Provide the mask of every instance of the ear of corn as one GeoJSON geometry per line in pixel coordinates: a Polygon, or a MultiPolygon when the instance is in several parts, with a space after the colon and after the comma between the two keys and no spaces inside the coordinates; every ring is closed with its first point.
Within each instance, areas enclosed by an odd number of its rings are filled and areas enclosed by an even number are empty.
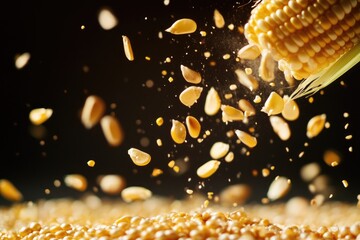
{"type": "Polygon", "coordinates": [[[288,1],[278,0],[262,0],[252,11],[251,16],[245,27],[245,36],[250,44],[254,44],[258,46],[261,51],[269,51],[274,60],[281,61],[281,65],[280,69],[285,72],[290,72],[293,77],[298,80],[303,80],[299,86],[292,95],[292,99],[313,93],[328,85],[357,63],[359,62],[360,18],[360,2],[357,0],[293,0],[288,1]]]}
{"type": "Polygon", "coordinates": [[[318,74],[312,75],[308,78],[302,81],[291,95],[290,98],[293,99],[299,98],[305,96],[311,95],[315,93],[321,89],[324,88],[337,79],[347,71],[360,62],[360,44],[358,44],[348,52],[341,57],[341,58],[318,74]]]}

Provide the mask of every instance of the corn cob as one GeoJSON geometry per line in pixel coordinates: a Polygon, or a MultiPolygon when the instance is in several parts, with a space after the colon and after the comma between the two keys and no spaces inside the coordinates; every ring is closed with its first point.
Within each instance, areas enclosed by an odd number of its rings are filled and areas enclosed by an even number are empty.
{"type": "Polygon", "coordinates": [[[269,52],[274,60],[278,61],[280,70],[284,71],[285,76],[291,74],[296,80],[305,80],[299,84],[298,89],[294,91],[293,98],[300,97],[316,91],[326,86],[359,62],[360,56],[359,44],[360,36],[360,0],[292,0],[288,1],[282,0],[263,0],[252,10],[250,18],[246,24],[244,34],[250,45],[256,45],[262,53],[269,52]]]}

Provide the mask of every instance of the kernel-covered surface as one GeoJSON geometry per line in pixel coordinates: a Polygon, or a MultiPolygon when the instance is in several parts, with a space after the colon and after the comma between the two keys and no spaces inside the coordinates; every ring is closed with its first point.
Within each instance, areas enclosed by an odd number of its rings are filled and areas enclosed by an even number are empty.
{"type": "Polygon", "coordinates": [[[100,199],[93,194],[78,200],[67,198],[52,200],[40,200],[35,203],[23,203],[0,209],[0,239],[91,239],[95,238],[108,239],[118,238],[123,239],[135,239],[139,237],[143,239],[230,239],[267,239],[274,237],[285,239],[317,239],[321,238],[342,239],[359,239],[360,233],[360,209],[354,205],[337,202],[329,202],[321,206],[305,206],[297,199],[283,203],[273,203],[268,205],[248,204],[241,207],[226,207],[216,203],[212,203],[205,209],[202,204],[205,198],[199,195],[194,195],[190,198],[178,200],[156,196],[147,200],[130,203],[126,203],[118,200],[100,199]]]}

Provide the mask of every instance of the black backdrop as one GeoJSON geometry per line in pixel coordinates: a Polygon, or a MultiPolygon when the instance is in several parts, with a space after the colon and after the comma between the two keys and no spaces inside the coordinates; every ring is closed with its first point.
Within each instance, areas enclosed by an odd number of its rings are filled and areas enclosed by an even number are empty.
{"type": "MultiPolygon", "coordinates": [[[[359,65],[352,69],[341,78],[345,86],[340,86],[340,80],[329,86],[323,95],[316,93],[314,104],[309,104],[307,99],[300,99],[301,116],[297,121],[289,123],[292,129],[292,138],[284,143],[273,133],[265,114],[259,112],[250,122],[255,128],[259,143],[249,156],[240,154],[241,146],[234,144],[236,140],[226,138],[226,131],[237,128],[247,130],[246,126],[240,123],[222,124],[202,113],[205,93],[213,85],[222,95],[231,92],[228,87],[231,83],[237,83],[232,70],[243,66],[235,61],[235,53],[244,43],[244,37],[237,32],[237,26],[243,25],[249,16],[252,3],[247,5],[240,1],[171,1],[167,6],[162,0],[142,1],[91,1],[18,1],[5,6],[1,15],[1,40],[0,64],[2,111],[2,149],[0,177],[11,180],[24,195],[24,200],[34,200],[42,198],[77,196],[81,194],[64,186],[55,189],[53,182],[56,178],[62,181],[64,174],[81,173],[89,180],[89,192],[93,191],[97,175],[113,173],[120,174],[127,178],[128,185],[140,185],[151,188],[156,194],[178,197],[183,196],[185,186],[196,190],[199,180],[195,173],[198,166],[210,159],[209,148],[216,141],[230,142],[236,157],[232,163],[223,162],[218,172],[205,182],[205,187],[200,192],[217,191],[230,183],[248,183],[254,188],[253,201],[258,201],[266,195],[266,189],[275,176],[283,175],[292,179],[293,187],[288,196],[301,195],[311,197],[306,184],[299,178],[299,170],[305,163],[318,162],[322,167],[322,173],[329,175],[334,189],[334,199],[345,200],[354,202],[359,191],[359,118],[357,110],[356,97],[359,65]],[[104,98],[107,104],[107,113],[115,114],[125,129],[125,142],[119,147],[108,147],[99,125],[87,131],[80,122],[79,113],[88,94],[96,94],[104,98]],[[212,134],[200,144],[196,140],[188,139],[189,144],[174,146],[169,133],[172,119],[184,120],[190,114],[203,119],[203,132],[208,128],[212,134]],[[204,91],[198,103],[189,109],[179,103],[177,96],[188,84],[182,79],[179,64],[191,66],[201,72],[204,78],[204,91]],[[47,107],[55,110],[53,115],[43,126],[47,134],[39,140],[31,135],[33,128],[28,119],[29,110],[39,107],[47,107]],[[313,116],[325,112],[331,126],[314,139],[308,140],[305,134],[307,121],[313,116]],[[198,31],[190,35],[172,35],[164,31],[176,20],[185,17],[194,19],[198,24],[198,31]],[[97,20],[97,13],[103,7],[110,7],[118,19],[118,25],[113,29],[107,31],[101,28],[97,20]],[[137,147],[152,154],[152,162],[146,167],[135,167],[126,152],[131,147],[137,147]],[[322,153],[328,149],[335,149],[343,155],[343,161],[337,168],[330,168],[322,160],[322,153]],[[171,159],[183,159],[188,156],[187,172],[179,176],[166,166],[171,159]],[[213,28],[213,12],[216,7],[224,16],[227,24],[235,24],[235,30],[213,28]],[[124,55],[121,35],[127,35],[131,39],[135,56],[135,62],[129,62],[124,55]],[[14,65],[14,55],[28,51],[32,55],[29,64],[18,71],[14,65]],[[259,171],[270,164],[276,167],[269,177],[252,176],[251,172],[255,169],[259,171]],[[164,174],[156,178],[149,177],[154,167],[164,169],[164,174]],[[155,119],[161,115],[166,120],[162,127],[156,126],[155,119]],[[87,167],[86,161],[93,159],[97,162],[94,168],[87,167]],[[150,145],[143,147],[139,142],[144,138],[150,140],[150,145]],[[231,53],[231,58],[226,61],[221,58],[224,53],[231,53]],[[153,80],[154,86],[149,88],[144,85],[147,80],[153,80]],[[348,179],[349,187],[344,189],[341,179],[348,179]],[[213,56],[208,60],[202,55],[209,50],[213,56]],[[155,140],[162,138],[163,146],[157,147],[155,140]],[[208,35],[204,38],[198,33],[203,29],[208,35]],[[215,67],[209,66],[210,59],[217,62],[215,67]],[[350,113],[350,118],[343,118],[344,112],[350,113]],[[353,135],[352,140],[344,140],[347,135],[353,135]],[[116,108],[110,109],[110,103],[116,103],[116,108]],[[298,154],[305,150],[304,156],[299,159],[298,154]],[[44,193],[47,188],[51,190],[50,196],[44,193]],[[171,76],[175,79],[171,84],[167,79],[171,76]],[[164,62],[167,57],[173,60],[169,63],[164,62]],[[158,36],[160,31],[163,36],[161,40],[158,36]],[[162,75],[163,70],[167,70],[167,75],[162,75]],[[344,129],[346,122],[350,126],[344,129]],[[310,146],[304,147],[306,141],[310,146]],[[347,150],[352,146],[353,152],[347,150]]],[[[234,100],[223,100],[229,104],[235,104],[235,100],[243,96],[248,99],[254,98],[246,89],[239,87],[234,93],[234,100]]],[[[263,99],[267,96],[271,88],[262,85],[263,99]]],[[[286,86],[277,85],[279,90],[290,91],[286,86]]],[[[3,205],[9,202],[0,198],[3,205]]]]}

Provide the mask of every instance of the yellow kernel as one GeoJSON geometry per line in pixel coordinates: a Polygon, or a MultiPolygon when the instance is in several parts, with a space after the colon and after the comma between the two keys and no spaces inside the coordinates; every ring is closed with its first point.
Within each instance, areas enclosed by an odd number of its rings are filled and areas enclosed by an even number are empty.
{"type": "Polygon", "coordinates": [[[253,106],[248,100],[244,99],[240,99],[238,103],[239,107],[244,113],[245,116],[247,117],[252,116],[256,114],[256,110],[253,106]]]}
{"type": "Polygon", "coordinates": [[[270,170],[267,168],[263,168],[262,171],[262,176],[265,177],[269,176],[270,174],[270,170]]]}
{"type": "Polygon", "coordinates": [[[201,82],[202,78],[199,72],[197,72],[191,69],[190,68],[183,65],[180,66],[182,74],[182,75],[187,82],[195,84],[199,84],[201,82]]]}
{"type": "Polygon", "coordinates": [[[186,137],[186,128],[184,124],[177,120],[172,119],[172,126],[170,132],[172,138],[174,142],[178,144],[182,144],[185,141],[186,137]]]}
{"type": "Polygon", "coordinates": [[[145,56],[145,60],[150,61],[152,59],[148,56],[145,56]]]}
{"type": "Polygon", "coordinates": [[[23,197],[21,193],[9,180],[5,179],[0,179],[0,195],[4,197],[6,199],[12,201],[19,201],[23,199],[23,197]]]}
{"type": "Polygon", "coordinates": [[[230,145],[226,143],[222,142],[215,142],[210,149],[210,154],[211,158],[215,159],[219,159],[225,156],[228,152],[230,148],[230,145]]]}
{"type": "Polygon", "coordinates": [[[100,121],[100,126],[101,124],[102,131],[106,139],[110,146],[117,146],[121,145],[124,139],[124,133],[122,127],[119,122],[115,117],[110,115],[105,115],[107,116],[102,117],[100,121]]]}
{"type": "Polygon", "coordinates": [[[315,162],[311,162],[313,163],[309,163],[301,167],[300,171],[300,175],[303,180],[307,182],[309,182],[311,181],[320,174],[321,169],[319,164],[315,162]]]}
{"type": "Polygon", "coordinates": [[[251,75],[253,71],[252,70],[251,68],[245,68],[245,72],[247,75],[251,75]]]}
{"type": "Polygon", "coordinates": [[[69,174],[64,177],[64,182],[66,186],[77,190],[80,191],[85,191],[87,187],[87,180],[83,175],[79,174],[69,174]]]}
{"type": "Polygon", "coordinates": [[[90,167],[94,167],[95,165],[95,161],[93,160],[89,160],[88,162],[87,160],[87,165],[90,167]]]}
{"type": "Polygon", "coordinates": [[[235,185],[230,185],[221,190],[220,194],[219,195],[220,203],[223,205],[227,206],[240,205],[244,204],[248,199],[249,198],[251,193],[251,189],[248,185],[244,184],[233,184],[235,185]]]}
{"type": "Polygon", "coordinates": [[[322,115],[317,115],[311,118],[308,123],[307,125],[307,129],[306,134],[308,138],[312,138],[317,136],[323,129],[325,125],[326,118],[326,114],[320,114],[322,115]]]}
{"type": "Polygon", "coordinates": [[[175,166],[175,162],[176,161],[172,160],[168,162],[168,166],[169,168],[173,168],[175,166]]]}
{"type": "Polygon", "coordinates": [[[258,57],[259,57],[261,53],[260,50],[257,45],[246,45],[238,51],[237,56],[242,59],[253,60],[254,60],[258,57]]]}
{"type": "Polygon", "coordinates": [[[241,142],[242,142],[247,146],[251,148],[255,147],[257,145],[257,141],[256,137],[252,136],[249,134],[243,131],[239,130],[235,130],[235,133],[241,142]]]}
{"type": "Polygon", "coordinates": [[[174,81],[173,77],[169,77],[168,80],[170,83],[174,81]]]}
{"type": "Polygon", "coordinates": [[[162,170],[158,168],[154,168],[151,175],[152,177],[156,177],[162,174],[163,174],[163,170],[162,170]]]}
{"type": "Polygon", "coordinates": [[[262,99],[261,98],[259,95],[256,95],[253,101],[255,103],[260,103],[262,99]]]}
{"type": "Polygon", "coordinates": [[[224,54],[223,57],[224,60],[226,60],[230,59],[231,55],[229,54],[224,54]]]}
{"type": "Polygon", "coordinates": [[[31,110],[29,114],[29,118],[32,124],[36,125],[40,125],[47,121],[52,115],[53,114],[53,110],[48,108],[38,108],[31,110]]]}
{"type": "Polygon", "coordinates": [[[349,187],[348,186],[348,184],[347,180],[342,180],[342,183],[345,188],[349,187]]]}
{"type": "Polygon", "coordinates": [[[225,157],[225,161],[228,162],[232,162],[234,159],[234,153],[232,152],[228,152],[228,153],[225,157]]]}
{"type": "Polygon", "coordinates": [[[262,56],[259,68],[259,76],[265,81],[270,82],[274,80],[275,76],[274,72],[275,70],[275,62],[271,56],[270,52],[268,51],[263,51],[262,54],[262,56]]]}
{"type": "Polygon", "coordinates": [[[272,183],[271,183],[267,193],[267,197],[272,201],[276,200],[286,195],[290,189],[291,185],[291,183],[290,179],[281,176],[277,176],[272,183]]]}
{"type": "Polygon", "coordinates": [[[105,8],[101,9],[98,15],[98,21],[101,27],[105,30],[109,30],[113,28],[118,24],[118,20],[117,19],[114,15],[112,11],[108,8],[105,8]]]}
{"type": "Polygon", "coordinates": [[[244,115],[242,111],[241,110],[228,105],[221,105],[222,115],[222,121],[225,122],[240,121],[244,119],[244,115]]]}
{"type": "Polygon", "coordinates": [[[187,129],[189,133],[189,135],[193,138],[197,138],[199,135],[201,130],[201,126],[200,123],[195,117],[191,116],[187,116],[186,119],[186,123],[187,129]]]}
{"type": "Polygon", "coordinates": [[[89,129],[91,128],[99,122],[105,111],[105,103],[102,98],[99,97],[94,95],[92,95],[87,97],[84,104],[81,115],[81,120],[85,128],[89,129]]]}
{"type": "Polygon", "coordinates": [[[274,92],[271,92],[262,109],[261,110],[261,111],[266,113],[269,115],[267,116],[274,115],[281,113],[284,107],[284,101],[282,97],[280,95],[273,91],[274,92]]]}
{"type": "Polygon", "coordinates": [[[206,31],[200,31],[200,35],[203,37],[205,37],[207,35],[206,31]]]}
{"type": "Polygon", "coordinates": [[[175,21],[169,28],[168,27],[165,31],[175,35],[189,34],[195,32],[197,28],[197,25],[195,21],[191,19],[185,18],[175,21]]]}
{"type": "Polygon", "coordinates": [[[17,69],[21,69],[25,67],[28,63],[30,59],[31,56],[30,53],[26,52],[24,53],[23,53],[19,55],[15,56],[15,66],[17,69]]]}
{"type": "Polygon", "coordinates": [[[139,186],[130,186],[132,187],[128,187],[122,190],[121,195],[122,199],[126,202],[130,202],[142,200],[145,200],[151,197],[152,196],[152,192],[149,190],[143,187],[139,186]]]}
{"type": "Polygon", "coordinates": [[[161,139],[157,139],[156,142],[156,143],[160,148],[162,145],[162,140],[161,139]]]}
{"type": "Polygon", "coordinates": [[[288,98],[290,97],[286,95],[283,97],[284,103],[284,107],[281,113],[284,118],[289,121],[293,121],[299,118],[300,112],[299,108],[295,100],[288,98]]]}
{"type": "Polygon", "coordinates": [[[194,104],[196,103],[200,96],[203,89],[202,87],[190,86],[185,89],[180,93],[179,98],[181,103],[188,107],[190,107],[194,104]]]}
{"type": "Polygon", "coordinates": [[[135,165],[140,166],[144,166],[150,163],[151,159],[151,158],[150,154],[147,153],[136,148],[131,148],[128,150],[128,154],[135,165]]]}
{"type": "Polygon", "coordinates": [[[207,178],[214,174],[217,170],[221,162],[217,160],[211,160],[201,165],[197,170],[197,175],[201,178],[207,178]]]}
{"type": "Polygon", "coordinates": [[[122,37],[124,49],[124,52],[126,57],[129,61],[133,61],[134,59],[133,48],[132,50],[131,42],[129,38],[127,36],[123,35],[122,37]]]}
{"type": "Polygon", "coordinates": [[[216,9],[214,11],[213,17],[215,25],[218,28],[223,28],[225,26],[225,22],[224,18],[220,12],[216,9]]]}
{"type": "Polygon", "coordinates": [[[220,97],[218,93],[214,87],[211,87],[208,92],[205,101],[204,110],[207,115],[212,116],[216,114],[217,114],[221,107],[221,101],[220,97]]]}
{"type": "Polygon", "coordinates": [[[162,117],[158,117],[156,120],[156,124],[159,126],[162,126],[164,122],[164,119],[162,117]]]}
{"type": "Polygon", "coordinates": [[[207,52],[209,51],[205,52],[204,51],[204,55],[207,59],[208,58],[211,56],[211,52],[207,52]]]}
{"type": "Polygon", "coordinates": [[[258,89],[259,85],[258,81],[257,80],[254,76],[246,74],[245,71],[238,69],[234,71],[237,76],[239,83],[246,87],[251,91],[254,91],[258,89]]]}
{"type": "Polygon", "coordinates": [[[329,166],[333,167],[337,166],[341,163],[342,159],[340,153],[335,150],[333,150],[329,149],[324,152],[323,157],[324,162],[329,166]]]}
{"type": "Polygon", "coordinates": [[[110,175],[101,176],[99,180],[99,185],[102,191],[105,193],[113,195],[119,194],[125,187],[126,186],[126,182],[124,178],[122,176],[114,174],[108,174],[110,175]]]}
{"type": "Polygon", "coordinates": [[[290,127],[284,119],[278,116],[270,116],[269,120],[274,131],[279,137],[281,140],[285,141],[289,139],[291,135],[290,127]]]}

